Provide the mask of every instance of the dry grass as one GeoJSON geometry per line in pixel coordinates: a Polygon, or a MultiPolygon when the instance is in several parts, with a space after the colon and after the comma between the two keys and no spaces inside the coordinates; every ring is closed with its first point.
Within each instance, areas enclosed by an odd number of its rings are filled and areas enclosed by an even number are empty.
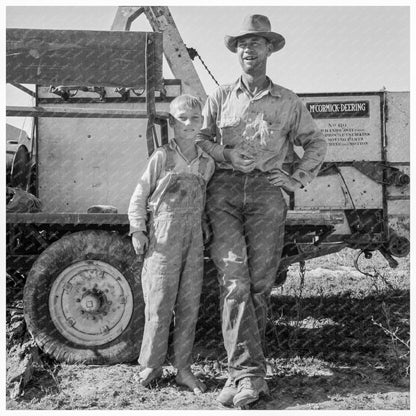
{"type": "MultiPolygon", "coordinates": [[[[376,254],[369,264],[360,263],[360,268],[374,276],[365,276],[355,270],[353,265],[357,251],[344,250],[340,253],[307,261],[304,282],[301,286],[298,266],[291,267],[286,283],[281,287],[275,288],[272,294],[268,332],[268,382],[271,392],[270,397],[253,405],[253,409],[409,409],[409,354],[405,344],[409,341],[410,303],[409,293],[410,281],[410,257],[399,259],[398,269],[390,269],[382,256],[376,254]]],[[[89,366],[58,364],[44,357],[45,367],[36,369],[34,380],[26,387],[23,395],[15,400],[7,399],[7,409],[120,409],[221,409],[214,399],[226,379],[226,357],[220,331],[216,291],[213,296],[203,299],[202,308],[204,312],[198,325],[199,330],[195,347],[194,371],[208,386],[208,391],[199,397],[175,385],[173,367],[166,366],[161,380],[150,389],[138,386],[133,377],[138,370],[136,363],[111,366],[89,366]]]]}

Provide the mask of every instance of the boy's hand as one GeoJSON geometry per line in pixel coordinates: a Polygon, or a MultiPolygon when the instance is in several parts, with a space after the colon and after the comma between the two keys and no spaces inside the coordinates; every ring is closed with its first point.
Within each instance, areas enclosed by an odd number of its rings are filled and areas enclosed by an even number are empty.
{"type": "Polygon", "coordinates": [[[148,245],[148,238],[144,233],[143,231],[135,231],[132,235],[132,243],[135,251],[137,255],[143,255],[148,245]]]}
{"type": "Polygon", "coordinates": [[[275,186],[279,186],[281,187],[286,191],[290,192],[294,192],[302,187],[302,184],[298,181],[287,175],[278,170],[277,170],[267,175],[268,180],[275,186]]]}

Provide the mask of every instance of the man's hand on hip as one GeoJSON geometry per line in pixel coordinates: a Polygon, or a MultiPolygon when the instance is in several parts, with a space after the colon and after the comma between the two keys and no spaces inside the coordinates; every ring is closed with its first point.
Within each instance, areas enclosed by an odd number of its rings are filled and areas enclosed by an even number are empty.
{"type": "Polygon", "coordinates": [[[279,186],[281,187],[286,191],[290,192],[294,192],[302,187],[302,184],[298,181],[280,171],[280,170],[270,172],[267,176],[268,180],[275,186],[279,186]]]}
{"type": "Polygon", "coordinates": [[[226,160],[230,161],[234,169],[246,173],[251,172],[255,167],[255,162],[252,157],[248,155],[243,151],[236,149],[224,149],[224,156],[226,160]]]}

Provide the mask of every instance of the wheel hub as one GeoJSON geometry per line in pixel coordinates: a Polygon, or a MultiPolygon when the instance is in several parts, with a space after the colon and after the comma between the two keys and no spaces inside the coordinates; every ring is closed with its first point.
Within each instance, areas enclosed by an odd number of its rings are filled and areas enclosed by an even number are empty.
{"type": "Polygon", "coordinates": [[[104,294],[101,292],[96,292],[92,291],[90,292],[86,292],[83,296],[80,302],[81,304],[82,311],[89,313],[100,313],[101,309],[105,306],[106,300],[104,294]]]}
{"type": "Polygon", "coordinates": [[[126,279],[117,269],[107,263],[96,260],[87,260],[73,264],[60,273],[51,287],[49,298],[49,309],[52,320],[59,332],[66,338],[74,343],[87,346],[102,345],[111,341],[118,337],[128,325],[133,312],[133,299],[131,289],[126,279]]]}

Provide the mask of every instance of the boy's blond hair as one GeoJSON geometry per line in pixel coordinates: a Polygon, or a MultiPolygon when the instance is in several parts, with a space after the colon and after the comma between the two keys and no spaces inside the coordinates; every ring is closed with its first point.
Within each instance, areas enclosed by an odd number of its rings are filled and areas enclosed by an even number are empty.
{"type": "Polygon", "coordinates": [[[183,107],[193,109],[199,109],[200,112],[202,112],[202,104],[200,100],[196,97],[189,94],[182,94],[184,95],[177,96],[170,104],[170,114],[174,113],[177,108],[183,107]]]}

